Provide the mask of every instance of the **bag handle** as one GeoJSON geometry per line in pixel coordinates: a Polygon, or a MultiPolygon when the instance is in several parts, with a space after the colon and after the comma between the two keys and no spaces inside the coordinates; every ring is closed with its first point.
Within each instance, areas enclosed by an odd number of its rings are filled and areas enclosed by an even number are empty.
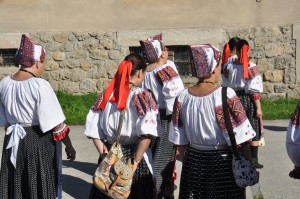
{"type": "Polygon", "coordinates": [[[124,113],[126,109],[125,109],[121,111],[119,118],[119,122],[118,126],[117,133],[116,145],[118,145],[120,140],[120,136],[123,122],[125,113],[124,113]]]}
{"type": "Polygon", "coordinates": [[[241,159],[240,154],[238,151],[235,137],[234,132],[232,126],[232,125],[229,114],[229,107],[227,101],[227,87],[222,87],[222,100],[223,110],[224,118],[228,134],[229,134],[230,139],[234,155],[236,159],[241,159]]]}

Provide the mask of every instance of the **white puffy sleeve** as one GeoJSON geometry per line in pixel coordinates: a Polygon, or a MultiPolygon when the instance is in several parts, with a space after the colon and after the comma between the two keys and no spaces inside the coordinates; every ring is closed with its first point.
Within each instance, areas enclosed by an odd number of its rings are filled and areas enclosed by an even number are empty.
{"type": "Polygon", "coordinates": [[[175,100],[172,116],[172,120],[170,124],[169,137],[169,141],[175,144],[176,145],[185,145],[189,144],[189,142],[186,136],[184,125],[180,117],[181,107],[181,103],[178,97],[175,100]]]}
{"type": "Polygon", "coordinates": [[[46,132],[52,129],[60,124],[64,122],[65,118],[63,111],[60,105],[56,95],[49,83],[49,82],[46,81],[41,79],[39,82],[39,86],[37,98],[37,114],[39,121],[40,127],[43,132],[46,132]]]}
{"type": "Polygon", "coordinates": [[[92,107],[89,111],[88,115],[86,116],[86,120],[84,130],[84,134],[89,138],[105,139],[104,131],[103,130],[100,124],[101,124],[102,112],[98,107],[102,101],[103,97],[103,93],[101,93],[98,97],[96,101],[92,107]]]}
{"type": "Polygon", "coordinates": [[[295,166],[300,167],[300,128],[299,124],[300,120],[300,102],[299,102],[295,111],[290,121],[287,129],[286,140],[286,148],[288,155],[295,166]]]}
{"type": "MultiPolygon", "coordinates": [[[[236,143],[239,144],[251,140],[256,134],[251,125],[246,115],[246,114],[245,110],[243,106],[233,89],[229,88],[227,90],[227,101],[229,108],[229,112],[231,121],[235,135],[236,143]]],[[[228,145],[231,146],[229,135],[227,131],[226,124],[225,124],[223,108],[222,103],[221,105],[216,107],[216,112],[218,120],[219,123],[223,131],[223,135],[226,140],[228,145]]]]}
{"type": "Polygon", "coordinates": [[[172,114],[173,109],[174,101],[177,95],[183,90],[184,90],[184,86],[182,81],[173,62],[167,62],[171,64],[170,65],[162,69],[157,72],[157,77],[162,85],[162,92],[164,96],[164,99],[166,107],[166,114],[168,115],[172,114]]]}
{"type": "Polygon", "coordinates": [[[134,94],[132,98],[132,101],[133,105],[137,112],[136,127],[138,136],[149,135],[156,137],[160,137],[161,135],[162,130],[160,120],[158,108],[158,106],[152,93],[146,90],[143,90],[142,92],[134,94]]]}
{"type": "Polygon", "coordinates": [[[258,99],[261,98],[261,94],[263,91],[263,83],[262,79],[258,66],[252,63],[251,62],[249,69],[248,67],[249,79],[246,80],[246,87],[245,89],[252,95],[254,99],[258,99]]]}

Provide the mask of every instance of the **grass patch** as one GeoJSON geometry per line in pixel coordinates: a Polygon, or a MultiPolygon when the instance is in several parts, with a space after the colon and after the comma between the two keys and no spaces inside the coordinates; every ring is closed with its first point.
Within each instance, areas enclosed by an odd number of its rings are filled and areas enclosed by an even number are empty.
{"type": "Polygon", "coordinates": [[[73,95],[58,91],[56,93],[59,101],[66,117],[66,121],[65,121],[67,125],[84,125],[86,117],[89,111],[89,110],[97,98],[98,94],[94,93],[93,94],[81,95],[73,95]]]}
{"type": "MultiPolygon", "coordinates": [[[[66,117],[66,124],[71,125],[84,125],[87,113],[97,98],[98,94],[94,93],[85,95],[74,95],[65,93],[60,91],[56,93],[59,101],[66,117]]],[[[295,109],[299,99],[282,99],[274,100],[262,99],[261,102],[263,114],[263,119],[265,120],[286,119],[290,119],[295,109]]]]}
{"type": "Polygon", "coordinates": [[[263,114],[263,119],[266,120],[285,119],[290,119],[299,101],[299,99],[283,99],[273,100],[263,99],[262,98],[261,103],[263,114]]]}

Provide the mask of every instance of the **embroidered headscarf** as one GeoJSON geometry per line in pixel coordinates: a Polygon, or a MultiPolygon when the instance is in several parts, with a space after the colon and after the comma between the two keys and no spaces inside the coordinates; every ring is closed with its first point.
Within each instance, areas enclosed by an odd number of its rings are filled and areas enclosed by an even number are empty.
{"type": "Polygon", "coordinates": [[[212,73],[220,61],[221,53],[218,49],[209,44],[206,44],[202,45],[191,45],[190,48],[190,53],[192,69],[192,75],[193,77],[204,78],[209,77],[212,73]]]}
{"type": "Polygon", "coordinates": [[[224,46],[222,58],[222,63],[225,64],[228,60],[228,59],[230,56],[230,48],[228,43],[227,42],[224,46]]]}
{"type": "Polygon", "coordinates": [[[45,57],[45,51],[43,47],[35,42],[27,36],[24,33],[21,38],[21,41],[20,46],[17,52],[15,57],[16,63],[17,65],[21,65],[24,67],[30,67],[35,64],[36,61],[40,61],[44,59],[45,57]]]}
{"type": "Polygon", "coordinates": [[[124,110],[126,107],[126,103],[129,93],[129,86],[130,76],[132,69],[132,63],[133,62],[124,60],[119,64],[118,69],[113,79],[105,91],[103,95],[103,99],[99,106],[100,110],[104,110],[106,105],[108,101],[115,102],[117,102],[117,109],[120,110],[124,110]]]}
{"type": "Polygon", "coordinates": [[[248,45],[244,44],[241,49],[240,54],[240,62],[243,66],[244,70],[244,78],[247,79],[248,79],[249,75],[248,75],[249,59],[249,51],[250,47],[248,45]]]}
{"type": "Polygon", "coordinates": [[[162,34],[149,38],[144,41],[140,41],[140,43],[141,47],[142,47],[146,62],[150,64],[155,62],[158,60],[162,53],[166,48],[162,41],[162,34]]]}

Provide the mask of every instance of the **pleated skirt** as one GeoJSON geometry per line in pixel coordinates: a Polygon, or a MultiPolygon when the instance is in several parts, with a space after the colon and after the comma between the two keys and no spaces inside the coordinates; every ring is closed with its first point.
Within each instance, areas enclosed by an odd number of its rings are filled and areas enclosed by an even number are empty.
{"type": "Polygon", "coordinates": [[[52,199],[56,198],[57,192],[57,176],[58,172],[57,167],[56,150],[56,146],[55,142],[52,138],[52,133],[43,133],[37,125],[32,127],[24,127],[27,134],[20,142],[17,154],[16,168],[15,169],[10,160],[11,148],[6,150],[11,135],[5,135],[3,148],[0,177],[0,199],[52,199]]]}
{"type": "Polygon", "coordinates": [[[183,163],[181,175],[179,195],[179,199],[244,199],[245,189],[241,188],[236,185],[232,170],[232,151],[229,149],[222,150],[202,151],[195,149],[189,146],[186,151],[185,156],[183,163]]]}
{"type": "MultiPolygon", "coordinates": [[[[144,157],[140,162],[134,174],[133,179],[131,190],[131,192],[128,198],[129,199],[156,199],[155,186],[154,180],[152,175],[145,160],[144,161],[144,157]]],[[[91,199],[109,199],[109,197],[104,194],[93,185],[92,186],[89,197],[91,199]]],[[[133,155],[136,150],[136,145],[124,145],[126,146],[122,146],[122,151],[125,158],[129,158],[133,155]]],[[[102,162],[101,158],[99,158],[98,163],[99,164],[102,162]]],[[[107,146],[109,150],[111,146],[107,146]]]]}
{"type": "Polygon", "coordinates": [[[251,125],[252,125],[253,129],[256,133],[256,136],[251,140],[255,141],[259,141],[262,135],[261,132],[260,128],[260,123],[259,119],[256,115],[256,107],[254,102],[251,98],[249,94],[245,94],[245,92],[238,92],[238,91],[236,92],[240,100],[243,105],[246,112],[246,114],[249,120],[251,125]]]}
{"type": "Polygon", "coordinates": [[[164,198],[166,199],[173,198],[174,190],[174,179],[172,178],[175,164],[175,160],[176,150],[173,143],[168,140],[169,134],[169,127],[171,116],[167,116],[160,111],[161,121],[163,132],[161,138],[156,139],[151,147],[153,152],[154,160],[154,169],[156,181],[156,186],[157,194],[159,199],[164,198]]]}

